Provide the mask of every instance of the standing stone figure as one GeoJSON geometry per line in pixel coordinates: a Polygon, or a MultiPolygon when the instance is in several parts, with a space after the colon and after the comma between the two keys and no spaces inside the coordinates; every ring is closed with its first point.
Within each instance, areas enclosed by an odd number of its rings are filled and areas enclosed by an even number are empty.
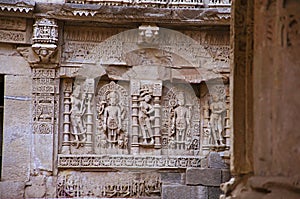
{"type": "Polygon", "coordinates": [[[108,106],[104,108],[103,130],[107,133],[108,141],[109,142],[111,143],[111,147],[114,148],[118,141],[118,139],[117,139],[120,133],[121,127],[122,129],[121,116],[121,110],[119,106],[117,105],[118,101],[118,97],[119,99],[117,92],[113,91],[107,95],[108,106]]]}
{"type": "Polygon", "coordinates": [[[185,104],[185,100],[184,93],[179,93],[177,96],[177,102],[178,106],[175,108],[174,112],[174,116],[172,119],[172,128],[171,126],[172,131],[171,135],[175,134],[176,136],[176,141],[178,148],[184,148],[185,146],[186,133],[188,129],[190,126],[190,113],[189,109],[184,106],[185,104]]]}
{"type": "Polygon", "coordinates": [[[152,130],[151,123],[152,117],[149,115],[154,112],[154,109],[150,103],[151,99],[151,96],[147,90],[142,90],[142,92],[140,100],[139,111],[139,115],[138,115],[140,127],[142,132],[143,140],[143,144],[148,144],[146,140],[150,138],[150,145],[154,144],[153,132],[152,130]]]}
{"type": "Polygon", "coordinates": [[[213,99],[212,103],[210,105],[211,114],[210,117],[211,133],[213,137],[216,146],[217,145],[223,145],[223,139],[222,132],[224,127],[223,126],[223,119],[222,114],[226,109],[224,102],[223,102],[219,99],[218,95],[213,95],[212,99],[213,99]]]}
{"type": "Polygon", "coordinates": [[[73,132],[72,133],[75,137],[74,143],[77,143],[77,148],[79,147],[80,143],[84,143],[86,139],[86,128],[84,127],[83,118],[84,115],[86,110],[85,101],[85,99],[81,99],[80,90],[81,87],[78,84],[74,89],[73,93],[71,97],[71,102],[72,106],[71,111],[71,120],[72,128],[73,132]]]}

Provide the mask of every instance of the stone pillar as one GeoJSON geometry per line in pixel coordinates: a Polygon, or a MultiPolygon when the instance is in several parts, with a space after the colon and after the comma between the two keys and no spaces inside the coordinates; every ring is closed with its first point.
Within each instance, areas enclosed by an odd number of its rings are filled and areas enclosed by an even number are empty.
{"type": "Polygon", "coordinates": [[[87,118],[86,127],[87,133],[86,131],[87,140],[86,138],[85,148],[87,148],[87,152],[89,153],[92,152],[93,148],[92,144],[93,144],[92,140],[93,134],[93,124],[94,126],[93,120],[92,101],[94,94],[94,79],[87,79],[85,83],[86,83],[87,107],[87,114],[86,112],[87,118]]]}
{"type": "Polygon", "coordinates": [[[138,139],[139,133],[138,114],[138,98],[139,94],[140,82],[136,80],[131,80],[131,87],[132,105],[132,138],[131,149],[131,153],[134,155],[139,154],[139,146],[138,139]]]}
{"type": "Polygon", "coordinates": [[[32,69],[32,133],[34,134],[33,138],[32,159],[32,169],[40,169],[49,171],[53,171],[54,166],[53,164],[55,155],[54,154],[54,142],[57,138],[58,129],[59,91],[58,64],[57,55],[58,29],[56,21],[57,20],[45,18],[37,18],[33,30],[33,39],[32,37],[33,45],[30,47],[23,47],[18,48],[20,53],[29,63],[32,69]]]}
{"type": "MultiPolygon", "coordinates": [[[[161,147],[161,141],[160,124],[160,113],[161,107],[159,103],[160,101],[160,97],[156,96],[155,98],[154,96],[154,105],[155,113],[154,118],[155,116],[154,123],[154,135],[155,141],[154,148],[156,149],[160,149],[161,147]]],[[[161,155],[159,154],[161,153],[157,154],[155,155],[161,155]]],[[[155,153],[157,152],[156,150],[155,153]]]]}
{"type": "Polygon", "coordinates": [[[63,83],[64,89],[64,109],[63,116],[64,114],[63,129],[64,129],[63,134],[63,139],[61,152],[64,154],[69,154],[70,152],[70,128],[71,120],[70,122],[71,108],[71,101],[70,97],[72,92],[72,80],[70,79],[65,79],[63,83]]]}
{"type": "Polygon", "coordinates": [[[161,146],[162,136],[160,131],[161,123],[161,110],[160,101],[162,94],[162,82],[160,81],[157,81],[153,82],[153,87],[154,105],[154,111],[155,109],[154,116],[154,136],[155,142],[154,147],[156,150],[154,151],[155,155],[161,155],[161,149],[160,151],[162,144],[161,146]]]}

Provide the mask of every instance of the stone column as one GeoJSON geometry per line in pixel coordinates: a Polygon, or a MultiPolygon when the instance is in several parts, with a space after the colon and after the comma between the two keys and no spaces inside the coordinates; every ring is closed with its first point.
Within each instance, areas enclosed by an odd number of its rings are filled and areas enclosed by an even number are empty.
{"type": "Polygon", "coordinates": [[[139,154],[139,146],[138,139],[139,133],[138,114],[138,107],[139,109],[138,102],[139,90],[140,86],[140,82],[137,80],[131,80],[131,87],[132,105],[132,133],[131,152],[134,156],[135,155],[139,154]]]}
{"type": "Polygon", "coordinates": [[[58,72],[59,62],[57,58],[58,27],[55,19],[43,18],[37,18],[33,28],[33,39],[32,37],[33,45],[30,47],[21,47],[17,49],[23,57],[28,61],[32,69],[32,133],[34,134],[33,139],[32,156],[32,169],[40,169],[50,171],[54,171],[54,163],[57,151],[54,147],[54,143],[59,138],[57,137],[59,119],[58,115],[59,105],[59,83],[58,72]]]}
{"type": "Polygon", "coordinates": [[[85,81],[86,85],[86,89],[87,107],[87,111],[86,116],[87,114],[86,131],[87,129],[86,136],[87,136],[86,139],[85,148],[87,148],[87,153],[92,152],[93,148],[92,144],[93,144],[92,140],[93,134],[93,124],[94,126],[93,119],[92,102],[92,101],[94,94],[94,79],[88,79],[85,81]]]}
{"type": "Polygon", "coordinates": [[[70,97],[72,92],[72,80],[70,79],[65,79],[63,83],[64,85],[64,110],[63,114],[64,116],[63,127],[64,131],[63,132],[63,139],[61,152],[64,154],[69,154],[70,152],[70,123],[71,123],[70,119],[71,111],[70,113],[71,107],[71,101],[70,97]]]}
{"type": "MultiPolygon", "coordinates": [[[[162,82],[160,81],[158,82],[154,82],[153,87],[154,105],[154,111],[155,109],[154,115],[155,119],[154,120],[154,140],[155,138],[154,147],[156,149],[161,149],[161,141],[162,136],[160,131],[161,123],[161,110],[160,101],[162,93],[162,82]]],[[[156,150],[154,151],[155,155],[161,155],[161,150],[156,150]]]]}
{"type": "Polygon", "coordinates": [[[154,133],[155,141],[154,148],[156,149],[160,149],[161,147],[161,142],[160,125],[160,113],[161,107],[159,103],[160,101],[160,97],[154,97],[154,105],[155,113],[154,118],[155,116],[154,123],[154,133]]]}

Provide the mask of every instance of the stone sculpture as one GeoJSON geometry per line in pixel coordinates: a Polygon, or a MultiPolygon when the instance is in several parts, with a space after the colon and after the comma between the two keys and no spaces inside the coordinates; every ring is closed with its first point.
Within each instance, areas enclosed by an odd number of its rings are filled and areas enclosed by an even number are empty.
{"type": "Polygon", "coordinates": [[[71,98],[71,102],[72,106],[71,111],[71,119],[72,131],[71,133],[75,138],[76,139],[71,142],[74,143],[75,143],[77,148],[81,145],[80,144],[85,142],[86,138],[86,127],[85,129],[83,118],[86,110],[85,101],[85,97],[82,97],[81,93],[81,89],[80,85],[76,85],[78,86],[74,86],[74,89],[71,98]]]}
{"type": "Polygon", "coordinates": [[[152,128],[151,121],[155,118],[151,117],[151,115],[154,111],[153,107],[150,103],[150,102],[152,98],[150,94],[150,90],[149,89],[145,87],[140,90],[141,94],[140,95],[139,114],[138,118],[139,120],[139,124],[141,129],[143,140],[143,145],[148,145],[146,144],[153,145],[154,143],[154,141],[152,128]],[[150,139],[150,141],[148,144],[147,140],[150,139]]]}

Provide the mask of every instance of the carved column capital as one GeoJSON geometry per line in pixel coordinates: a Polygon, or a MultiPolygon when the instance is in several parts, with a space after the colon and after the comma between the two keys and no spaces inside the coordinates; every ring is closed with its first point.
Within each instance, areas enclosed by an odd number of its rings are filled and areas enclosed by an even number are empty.
{"type": "Polygon", "coordinates": [[[21,55],[31,64],[31,67],[40,68],[56,68],[58,63],[58,59],[57,54],[58,48],[57,44],[58,40],[58,28],[57,23],[55,19],[43,18],[37,18],[33,27],[33,34],[32,38],[33,44],[31,47],[19,47],[18,50],[21,55]]]}

